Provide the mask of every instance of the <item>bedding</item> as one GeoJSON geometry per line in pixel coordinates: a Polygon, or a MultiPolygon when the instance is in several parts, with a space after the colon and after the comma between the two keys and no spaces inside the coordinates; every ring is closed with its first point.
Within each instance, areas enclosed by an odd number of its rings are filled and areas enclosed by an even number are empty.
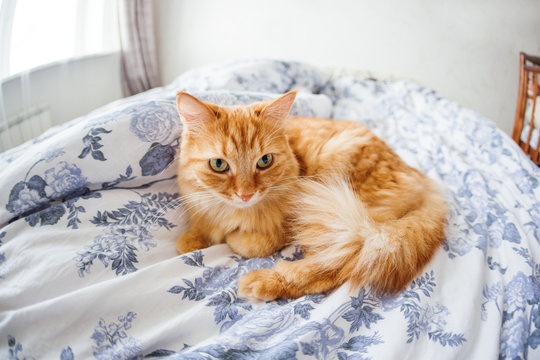
{"type": "Polygon", "coordinates": [[[0,358],[95,359],[167,358],[176,359],[447,359],[540,358],[540,171],[507,136],[490,121],[414,83],[333,74],[298,62],[252,60],[226,63],[187,72],[168,85],[115,102],[58,127],[29,142],[0,155],[0,358]],[[294,299],[251,303],[237,296],[238,279],[249,271],[272,266],[279,259],[294,260],[302,257],[301,250],[290,246],[267,258],[246,259],[234,254],[225,244],[178,256],[174,246],[186,223],[177,189],[175,160],[182,128],[175,107],[175,92],[185,90],[202,99],[226,105],[269,99],[292,89],[300,89],[292,114],[353,120],[367,125],[409,163],[440,183],[450,208],[444,245],[406,290],[394,297],[377,297],[367,288],[350,292],[347,284],[331,292],[294,299]]]}

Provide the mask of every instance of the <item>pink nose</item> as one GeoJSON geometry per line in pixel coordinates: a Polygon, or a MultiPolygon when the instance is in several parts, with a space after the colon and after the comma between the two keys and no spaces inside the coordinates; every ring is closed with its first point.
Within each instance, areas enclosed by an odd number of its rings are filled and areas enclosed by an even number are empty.
{"type": "Polygon", "coordinates": [[[249,201],[253,196],[254,195],[253,193],[249,194],[239,194],[237,193],[238,196],[245,202],[249,201]]]}

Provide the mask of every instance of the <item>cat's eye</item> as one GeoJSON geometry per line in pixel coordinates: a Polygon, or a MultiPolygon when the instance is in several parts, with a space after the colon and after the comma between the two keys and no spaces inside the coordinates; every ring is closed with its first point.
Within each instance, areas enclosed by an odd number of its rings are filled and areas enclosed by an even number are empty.
{"type": "Polygon", "coordinates": [[[268,168],[268,167],[272,165],[273,161],[273,155],[271,154],[265,154],[258,160],[257,164],[257,168],[262,169],[268,168]]]}
{"type": "Polygon", "coordinates": [[[221,159],[210,159],[209,162],[209,164],[212,170],[216,172],[221,173],[226,171],[229,169],[229,165],[228,164],[225,160],[221,159]]]}

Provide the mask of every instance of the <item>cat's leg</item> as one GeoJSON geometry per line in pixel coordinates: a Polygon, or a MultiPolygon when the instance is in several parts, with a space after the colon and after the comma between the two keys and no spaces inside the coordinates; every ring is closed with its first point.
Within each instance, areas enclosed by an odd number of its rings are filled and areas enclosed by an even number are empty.
{"type": "Polygon", "coordinates": [[[265,257],[271,255],[282,248],[285,244],[282,235],[278,232],[271,234],[267,234],[255,232],[244,232],[236,231],[226,235],[226,242],[234,252],[244,257],[250,258],[257,257],[265,257]]]}
{"type": "Polygon", "coordinates": [[[275,267],[276,268],[255,270],[249,273],[240,279],[238,292],[242,296],[248,296],[264,300],[273,300],[279,298],[297,298],[309,294],[313,294],[334,289],[341,284],[339,279],[335,271],[330,271],[320,264],[315,262],[308,258],[292,262],[286,261],[279,261],[275,267]]]}
{"type": "Polygon", "coordinates": [[[177,239],[176,247],[178,254],[183,254],[205,248],[207,248],[210,244],[207,238],[201,233],[197,227],[192,226],[177,239]]]}

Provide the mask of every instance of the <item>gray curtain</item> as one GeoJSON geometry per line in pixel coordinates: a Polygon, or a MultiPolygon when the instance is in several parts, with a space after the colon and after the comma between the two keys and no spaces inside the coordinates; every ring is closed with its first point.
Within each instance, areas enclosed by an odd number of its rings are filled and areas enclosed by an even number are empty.
{"type": "Polygon", "coordinates": [[[121,65],[122,83],[124,95],[128,96],[139,93],[154,87],[159,86],[159,79],[155,37],[153,23],[152,0],[119,0],[119,16],[121,47],[121,65]]]}

